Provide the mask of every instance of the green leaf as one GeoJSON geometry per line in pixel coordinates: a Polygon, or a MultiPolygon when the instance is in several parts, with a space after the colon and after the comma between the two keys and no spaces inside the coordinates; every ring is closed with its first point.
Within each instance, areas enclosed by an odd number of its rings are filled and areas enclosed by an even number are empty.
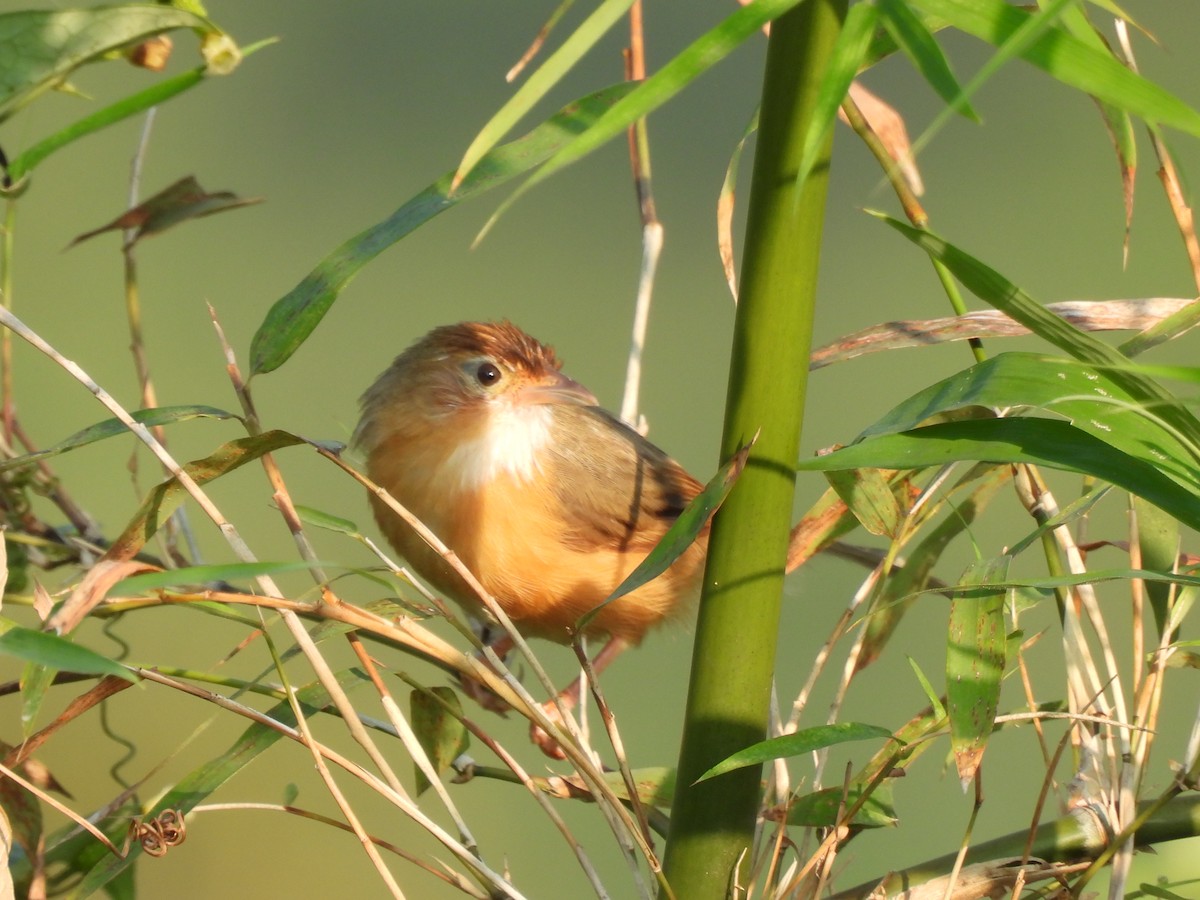
{"type": "Polygon", "coordinates": [[[978,123],[979,119],[953,73],[948,60],[930,29],[922,18],[914,13],[909,4],[900,0],[879,0],[879,9],[883,17],[884,27],[932,88],[951,109],[978,123]]]}
{"type": "MultiPolygon", "coordinates": [[[[649,767],[631,770],[631,774],[638,797],[643,804],[666,809],[670,807],[673,799],[676,779],[676,770],[672,767],[649,767]]],[[[618,799],[629,800],[629,792],[621,772],[617,771],[604,772],[605,781],[618,799]]]]}
{"type": "Polygon", "coordinates": [[[32,630],[19,626],[7,619],[0,619],[0,655],[10,655],[39,666],[88,675],[112,675],[133,682],[138,680],[128,669],[108,658],[51,633],[32,630]]]}
{"type": "Polygon", "coordinates": [[[87,9],[68,9],[56,11],[29,11],[0,14],[0,118],[1,123],[46,91],[60,87],[74,70],[85,64],[102,60],[111,52],[173,29],[188,28],[207,34],[218,31],[207,19],[166,5],[128,4],[87,9]]]}
{"type": "MultiPolygon", "coordinates": [[[[838,823],[839,810],[852,808],[862,795],[864,788],[863,784],[851,784],[848,791],[838,787],[826,788],[800,797],[789,802],[787,808],[787,821],[789,825],[812,827],[831,827],[838,823]]],[[[895,827],[899,821],[895,810],[891,784],[884,782],[876,787],[863,801],[854,815],[847,824],[862,828],[895,827]]]]}
{"type": "Polygon", "coordinates": [[[826,138],[836,119],[838,111],[845,98],[850,85],[866,58],[879,14],[876,5],[869,3],[858,3],[850,8],[831,54],[828,67],[822,77],[808,129],[805,134],[795,180],[797,185],[805,184],[824,147],[826,138]]]}
{"type": "MultiPolygon", "coordinates": [[[[45,450],[0,461],[0,472],[26,465],[105,439],[129,433],[127,426],[118,419],[112,418],[89,427],[74,434],[45,450]]],[[[212,407],[200,405],[160,407],[136,411],[130,414],[134,420],[149,427],[166,425],[198,418],[230,419],[238,417],[231,413],[212,407]]]]}
{"type": "MultiPolygon", "coordinates": [[[[965,791],[974,778],[993,727],[998,705],[1006,651],[1006,633],[1004,625],[1005,589],[981,588],[964,593],[956,593],[951,604],[948,633],[946,673],[947,709],[951,732],[951,744],[960,780],[965,791]]],[[[986,585],[1006,580],[1011,557],[1004,556],[972,564],[964,574],[959,586],[986,585]]]]}
{"type": "MultiPolygon", "coordinates": [[[[1139,887],[1140,893],[1161,900],[1187,900],[1186,895],[1174,892],[1164,886],[1145,882],[1140,882],[1139,887]]],[[[1189,888],[1195,884],[1195,879],[1186,879],[1177,883],[1189,888]]],[[[1127,893],[1127,897],[1134,898],[1137,893],[1127,893]]]]}
{"type": "Polygon", "coordinates": [[[535,71],[506,103],[496,112],[470,144],[452,179],[451,190],[455,190],[478,163],[565,75],[622,17],[632,4],[634,0],[603,0],[585,21],[579,25],[556,51],[535,71]]]}
{"type": "Polygon", "coordinates": [[[524,136],[489,152],[451,196],[450,187],[453,175],[449,173],[405,203],[387,219],[353,237],[329,255],[293,289],[273,305],[251,341],[251,374],[267,373],[283,365],[315,329],[344,288],[369,261],[427,221],[465,199],[498,186],[542,162],[577,133],[584,130],[633,86],[622,83],[594,93],[569,105],[524,136]]]}
{"type": "MultiPolygon", "coordinates": [[[[203,485],[273,451],[304,443],[303,439],[286,432],[275,430],[228,442],[208,457],[187,464],[183,468],[197,484],[203,485]]],[[[173,477],[152,489],[131,521],[109,549],[107,555],[114,559],[128,559],[135,555],[156,532],[160,524],[170,516],[186,496],[186,491],[173,477]]]]}
{"type": "Polygon", "coordinates": [[[933,688],[931,683],[925,675],[914,658],[908,655],[907,659],[930,705],[933,717],[938,720],[946,715],[946,710],[940,698],[933,688]]]}
{"type": "Polygon", "coordinates": [[[42,140],[12,160],[9,170],[11,181],[19,182],[24,175],[34,170],[39,163],[56,151],[81,138],[161,103],[199,84],[207,72],[207,66],[202,66],[158,83],[138,93],[122,99],[92,114],[77,121],[42,140]]]}
{"type": "Polygon", "coordinates": [[[697,783],[740,768],[758,765],[778,758],[799,756],[826,747],[849,742],[880,738],[892,739],[892,732],[882,727],[860,723],[838,723],[830,725],[817,726],[757,743],[730,756],[708,770],[698,779],[697,783]]]}
{"type": "Polygon", "coordinates": [[[1050,419],[1006,418],[935,424],[900,433],[870,438],[820,457],[800,461],[798,470],[819,471],[842,468],[873,467],[911,469],[938,466],[957,461],[982,461],[996,463],[1028,463],[1090,475],[1109,482],[1151,502],[1193,529],[1200,529],[1200,496],[1163,474],[1159,467],[1131,456],[1065,422],[1050,419]]]}
{"type": "Polygon", "coordinates": [[[34,732],[40,711],[48,689],[52,686],[58,670],[33,662],[27,662],[21,677],[21,720],[23,737],[27,738],[34,732]]]}
{"type": "Polygon", "coordinates": [[[857,469],[853,470],[833,470],[826,473],[827,480],[865,530],[872,534],[879,535],[895,536],[902,517],[901,509],[888,479],[877,469],[857,469]]]}
{"type": "MultiPolygon", "coordinates": [[[[427,690],[413,690],[410,694],[411,725],[420,745],[425,751],[435,771],[440,774],[450,768],[452,762],[469,747],[469,734],[462,720],[462,707],[458,695],[452,688],[445,686],[436,686],[427,690]]],[[[416,779],[416,794],[421,794],[431,786],[420,766],[414,766],[416,779]]]]}
{"type": "Polygon", "coordinates": [[[361,537],[361,532],[353,521],[336,516],[314,508],[296,504],[295,509],[300,519],[304,524],[353,537],[361,537]]]}
{"type": "Polygon", "coordinates": [[[744,446],[717,472],[700,493],[686,507],[647,556],[621,583],[607,598],[580,618],[576,625],[577,633],[584,633],[588,625],[605,606],[646,584],[663,573],[691,546],[707,526],[712,515],[725,500],[745,465],[753,440],[744,446]]]}
{"type": "MultiPolygon", "coordinates": [[[[1007,64],[1024,53],[1037,38],[1053,30],[1057,20],[1067,6],[1076,0],[1047,0],[1043,7],[1031,12],[1021,23],[996,42],[996,52],[987,57],[963,90],[965,97],[973,97],[1007,64]]],[[[955,111],[950,107],[942,109],[922,135],[913,144],[918,149],[928,142],[948,121],[955,111]]],[[[933,17],[941,25],[951,24],[942,19],[933,17]]]]}
{"type": "Polygon", "coordinates": [[[1032,353],[1011,352],[998,355],[936,383],[900,403],[861,434],[860,438],[908,430],[934,417],[983,407],[997,412],[1014,409],[1038,408],[1065,416],[1076,427],[1129,454],[1157,466],[1194,489],[1200,491],[1200,475],[1191,447],[1184,443],[1154,415],[1155,410],[1134,398],[1124,386],[1111,378],[1112,370],[1032,353]]]}
{"type": "MultiPolygon", "coordinates": [[[[1179,524],[1176,520],[1140,498],[1135,498],[1134,508],[1137,540],[1142,568],[1167,572],[1171,572],[1176,568],[1181,538],[1179,524]]],[[[1175,591],[1169,583],[1159,582],[1148,582],[1145,587],[1160,637],[1166,624],[1175,591]]]]}
{"type": "Polygon", "coordinates": [[[1083,362],[1105,367],[1108,378],[1120,386],[1133,399],[1146,406],[1179,434],[1180,439],[1192,449],[1190,455],[1194,458],[1200,457],[1200,421],[1172,394],[1152,379],[1138,371],[1130,359],[1098,338],[1080,330],[1048,310],[1020,288],[983,263],[931,232],[919,230],[884,214],[873,213],[945,265],[960,282],[978,296],[1046,340],[1083,362]]]}
{"type": "MultiPolygon", "coordinates": [[[[1200,114],[1169,92],[1125,67],[1109,53],[1097,49],[1059,29],[1051,28],[1034,35],[1020,51],[1020,56],[1065,84],[1079,89],[1097,98],[1141,117],[1149,122],[1163,124],[1200,137],[1200,114]]],[[[913,4],[921,10],[998,47],[1013,39],[1039,12],[1032,13],[1001,0],[913,0],[913,4]]]]}

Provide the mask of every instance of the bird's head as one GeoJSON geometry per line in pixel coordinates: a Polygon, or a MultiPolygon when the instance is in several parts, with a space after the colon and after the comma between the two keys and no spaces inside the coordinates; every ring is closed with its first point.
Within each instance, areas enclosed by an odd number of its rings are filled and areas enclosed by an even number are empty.
{"type": "Polygon", "coordinates": [[[402,353],[363,397],[363,415],[354,441],[368,452],[388,437],[403,435],[410,447],[414,441],[445,443],[447,452],[467,453],[469,447],[503,454],[506,444],[521,457],[521,444],[537,444],[539,433],[548,430],[552,407],[559,404],[593,406],[598,404],[591,392],[561,372],[561,364],[552,348],[538,341],[507,321],[491,323],[467,322],[435,328],[402,353]]]}

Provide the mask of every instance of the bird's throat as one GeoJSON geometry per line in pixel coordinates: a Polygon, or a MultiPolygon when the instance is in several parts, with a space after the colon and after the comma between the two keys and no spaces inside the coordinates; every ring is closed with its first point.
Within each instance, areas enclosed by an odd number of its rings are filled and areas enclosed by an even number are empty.
{"type": "Polygon", "coordinates": [[[518,483],[528,483],[541,472],[539,459],[543,450],[552,438],[553,411],[550,405],[503,405],[480,416],[451,445],[441,465],[442,474],[452,479],[452,490],[475,491],[484,488],[499,477],[507,477],[518,483]]]}

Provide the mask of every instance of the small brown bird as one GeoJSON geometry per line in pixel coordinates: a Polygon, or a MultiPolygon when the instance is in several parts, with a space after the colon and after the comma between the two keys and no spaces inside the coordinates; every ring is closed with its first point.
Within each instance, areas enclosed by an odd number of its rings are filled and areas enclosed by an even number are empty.
{"type": "MultiPolygon", "coordinates": [[[[401,354],[364,395],[355,442],[366,455],[368,475],[425,524],[461,559],[524,634],[569,643],[577,620],[603,602],[648,553],[703,486],[661,450],[598,405],[591,392],[564,375],[555,352],[510,323],[465,323],[436,328],[401,354]]],[[[586,632],[610,638],[594,662],[599,670],[627,646],[639,644],[650,629],[690,608],[699,595],[708,530],[661,576],[601,609],[586,632]]],[[[477,617],[487,617],[476,597],[454,570],[378,498],[371,496],[375,519],[391,544],[422,576],[477,617]]],[[[578,692],[562,698],[573,705],[578,692]]]]}

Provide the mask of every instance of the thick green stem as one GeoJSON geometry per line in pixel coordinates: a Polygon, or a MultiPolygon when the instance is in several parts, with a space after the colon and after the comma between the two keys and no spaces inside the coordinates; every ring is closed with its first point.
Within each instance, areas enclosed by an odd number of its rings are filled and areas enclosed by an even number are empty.
{"type": "Polygon", "coordinates": [[[772,23],[748,216],[742,280],[735,326],[722,452],[725,459],[758,432],[747,468],[714,522],[696,635],[687,708],[665,865],[674,896],[691,900],[726,897],[731,885],[747,880],[748,865],[734,871],[750,847],[761,794],[759,768],[748,767],[699,784],[692,783],[717,761],[765,737],[805,390],[829,160],[829,138],[808,180],[798,185],[797,175],[822,76],[846,12],[847,0],[809,0],[772,23]]]}

